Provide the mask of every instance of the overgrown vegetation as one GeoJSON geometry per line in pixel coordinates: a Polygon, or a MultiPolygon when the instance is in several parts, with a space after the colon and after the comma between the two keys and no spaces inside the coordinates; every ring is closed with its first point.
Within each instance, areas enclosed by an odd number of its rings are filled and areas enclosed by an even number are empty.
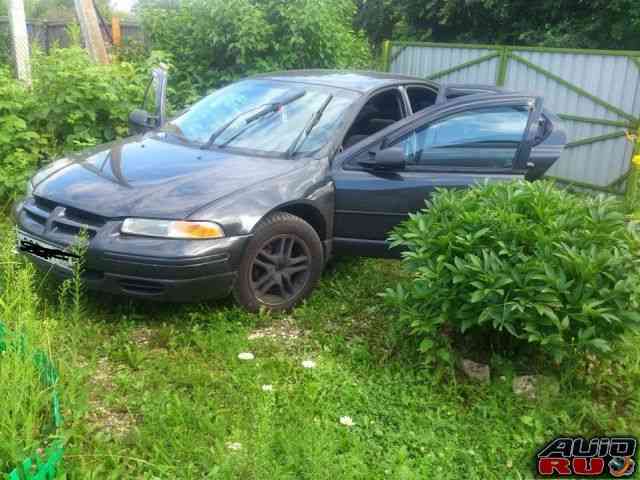
{"type": "Polygon", "coordinates": [[[41,351],[47,351],[51,340],[49,332],[51,326],[48,316],[44,315],[36,291],[33,267],[18,262],[13,251],[14,241],[13,230],[2,232],[0,248],[0,261],[2,266],[0,270],[0,396],[2,403],[0,414],[0,476],[18,466],[25,458],[34,454],[37,449],[45,445],[51,428],[51,391],[41,382],[41,373],[35,360],[41,351]]]}
{"type": "Polygon", "coordinates": [[[223,0],[188,0],[173,8],[160,8],[155,4],[140,7],[140,12],[145,32],[154,48],[170,53],[174,60],[173,81],[178,105],[191,101],[208,90],[246,75],[276,70],[311,68],[355,68],[371,66],[371,59],[368,44],[364,36],[354,32],[351,22],[355,14],[355,5],[349,0],[298,0],[290,1],[270,0],[266,1],[238,0],[231,2],[223,0]]]}
{"type": "MultiPolygon", "coordinates": [[[[101,478],[262,479],[266,478],[343,479],[399,478],[478,479],[531,478],[532,458],[538,448],[556,434],[640,433],[640,406],[636,392],[640,376],[640,337],[632,333],[618,345],[616,361],[593,362],[588,374],[569,368],[545,371],[543,365],[529,361],[526,370],[497,353],[491,355],[492,383],[483,386],[468,381],[444,364],[435,371],[424,371],[406,338],[388,335],[396,323],[391,311],[375,298],[378,291],[407,277],[396,261],[338,259],[329,266],[315,295],[291,315],[249,315],[227,301],[194,305],[151,304],[89,293],[81,298],[81,315],[75,319],[72,296],[66,315],[47,325],[54,357],[59,363],[66,443],[63,478],[101,478]],[[531,402],[512,393],[511,380],[517,375],[541,370],[563,388],[531,402]],[[238,360],[241,351],[255,354],[254,361],[238,360]],[[351,416],[354,426],[341,425],[341,416],[351,416]],[[303,368],[304,360],[313,360],[316,368],[303,368]]],[[[38,324],[59,308],[57,289],[40,273],[31,283],[39,289],[38,324]]]]}
{"type": "Polygon", "coordinates": [[[551,181],[486,184],[467,190],[443,190],[436,193],[425,209],[397,228],[391,237],[393,245],[406,248],[403,264],[412,274],[411,281],[387,291],[386,297],[399,308],[402,321],[421,340],[420,349],[430,359],[448,355],[446,331],[469,332],[498,341],[505,334],[518,340],[538,345],[558,362],[577,353],[603,354],[613,351],[617,342],[640,324],[639,304],[640,298],[640,242],[637,234],[628,228],[622,206],[614,198],[576,195],[556,188],[551,181]]]}

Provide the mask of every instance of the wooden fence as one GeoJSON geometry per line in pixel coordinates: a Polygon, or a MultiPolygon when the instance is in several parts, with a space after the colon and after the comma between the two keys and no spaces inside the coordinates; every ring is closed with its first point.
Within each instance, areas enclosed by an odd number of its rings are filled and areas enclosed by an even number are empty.
{"type": "MultiPolygon", "coordinates": [[[[62,47],[69,46],[70,41],[68,28],[73,22],[66,20],[60,20],[38,21],[27,20],[27,26],[30,42],[38,44],[40,48],[47,52],[55,45],[62,47]]],[[[121,21],[121,31],[123,43],[138,42],[144,41],[144,36],[141,27],[138,23],[129,21],[121,21]]],[[[7,17],[0,17],[0,42],[8,42],[9,21],[7,17]]],[[[0,50],[4,47],[0,45],[0,50]]],[[[5,45],[6,49],[10,46],[5,45]]]]}

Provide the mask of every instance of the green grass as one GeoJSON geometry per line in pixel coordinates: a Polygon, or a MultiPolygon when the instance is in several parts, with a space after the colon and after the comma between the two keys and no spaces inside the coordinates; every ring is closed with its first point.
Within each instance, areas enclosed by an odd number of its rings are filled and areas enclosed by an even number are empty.
{"type": "Polygon", "coordinates": [[[5,241],[0,246],[0,462],[0,473],[13,470],[22,460],[36,452],[39,447],[44,446],[49,432],[52,428],[51,389],[41,382],[41,373],[34,357],[40,352],[47,351],[49,322],[39,309],[38,298],[34,295],[33,280],[33,269],[18,263],[12,251],[12,243],[5,241]]]}
{"type": "Polygon", "coordinates": [[[340,259],[331,264],[311,300],[288,315],[254,315],[243,312],[228,301],[188,305],[152,304],[89,293],[74,308],[73,289],[67,289],[68,304],[61,308],[55,286],[37,276],[42,318],[56,318],[49,324],[53,354],[59,368],[67,442],[64,468],[67,478],[97,479],[136,478],[322,479],[333,478],[454,479],[531,478],[534,453],[547,441],[557,434],[597,435],[607,433],[640,434],[640,337],[633,335],[621,346],[616,361],[598,363],[589,377],[576,365],[557,371],[491,353],[492,381],[488,386],[471,383],[453,369],[425,370],[411,340],[394,331],[394,314],[383,306],[377,294],[402,277],[398,262],[340,259]],[[510,380],[525,369],[544,369],[560,386],[559,390],[532,402],[513,395],[510,380]],[[293,338],[247,337],[268,328],[291,333],[293,338]],[[239,352],[253,352],[255,361],[239,361],[239,352]],[[340,416],[351,416],[356,425],[347,427],[340,424],[340,416]],[[302,360],[316,361],[316,369],[303,369],[302,360]],[[233,441],[242,445],[238,451],[228,447],[233,441]],[[273,385],[272,392],[263,392],[262,385],[273,385]]]}

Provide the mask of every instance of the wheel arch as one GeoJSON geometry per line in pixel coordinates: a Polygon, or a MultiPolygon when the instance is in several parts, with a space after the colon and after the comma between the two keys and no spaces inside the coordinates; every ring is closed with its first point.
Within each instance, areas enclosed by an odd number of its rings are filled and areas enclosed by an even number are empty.
{"type": "Polygon", "coordinates": [[[284,212],[298,217],[307,222],[317,233],[321,241],[327,240],[329,236],[327,220],[319,208],[310,203],[301,201],[295,201],[288,203],[282,204],[269,211],[263,218],[265,218],[276,212],[284,212]]]}

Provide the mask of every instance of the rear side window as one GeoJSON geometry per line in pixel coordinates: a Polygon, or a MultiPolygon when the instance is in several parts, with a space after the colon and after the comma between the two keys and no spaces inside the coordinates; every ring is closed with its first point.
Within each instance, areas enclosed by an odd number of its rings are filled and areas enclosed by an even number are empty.
{"type": "Polygon", "coordinates": [[[524,135],[529,116],[528,108],[524,107],[499,107],[483,108],[461,112],[439,120],[417,130],[399,142],[404,149],[407,163],[411,165],[510,168],[524,135]]]}
{"type": "Polygon", "coordinates": [[[415,87],[408,86],[406,90],[411,106],[413,113],[420,111],[432,106],[436,103],[437,95],[436,93],[429,89],[424,87],[415,87]]]}

